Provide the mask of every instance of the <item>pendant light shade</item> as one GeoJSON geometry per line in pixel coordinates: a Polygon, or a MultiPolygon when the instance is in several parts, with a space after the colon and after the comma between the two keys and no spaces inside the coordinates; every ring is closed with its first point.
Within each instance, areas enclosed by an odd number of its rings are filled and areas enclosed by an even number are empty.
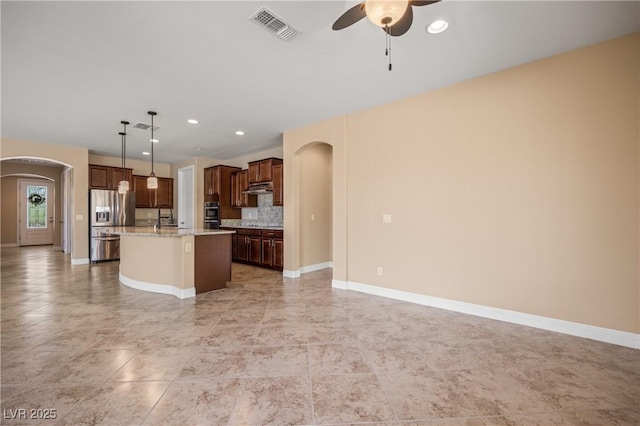
{"type": "Polygon", "coordinates": [[[384,28],[393,26],[396,23],[403,17],[406,12],[409,5],[409,0],[365,0],[365,11],[369,20],[376,25],[384,28]]]}
{"type": "Polygon", "coordinates": [[[126,178],[125,162],[126,154],[126,126],[130,123],[126,121],[121,121],[121,124],[123,124],[123,132],[119,133],[122,139],[122,176],[118,186],[118,192],[121,194],[125,194],[129,189],[129,182],[126,178]]]}
{"type": "Polygon", "coordinates": [[[124,180],[119,182],[118,191],[121,194],[125,194],[128,190],[129,192],[129,182],[126,180],[124,180]]]}
{"type": "Polygon", "coordinates": [[[147,179],[147,189],[158,189],[158,180],[154,172],[154,144],[153,140],[154,140],[153,134],[154,130],[154,116],[158,114],[153,111],[148,111],[148,113],[151,117],[151,141],[152,139],[151,146],[151,171],[150,175],[147,179]]]}

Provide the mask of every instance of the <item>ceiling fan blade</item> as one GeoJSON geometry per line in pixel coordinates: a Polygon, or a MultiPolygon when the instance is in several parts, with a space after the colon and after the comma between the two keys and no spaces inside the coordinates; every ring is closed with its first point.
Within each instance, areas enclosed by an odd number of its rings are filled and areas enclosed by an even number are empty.
{"type": "Polygon", "coordinates": [[[399,21],[395,24],[389,28],[389,34],[392,36],[400,36],[406,33],[410,28],[412,24],[413,18],[413,13],[411,7],[408,7],[405,13],[399,21]]]}
{"type": "Polygon", "coordinates": [[[412,0],[410,3],[411,6],[424,6],[439,2],[441,0],[426,1],[416,0],[412,0]]]}
{"type": "Polygon", "coordinates": [[[333,30],[340,30],[345,28],[357,22],[362,19],[366,16],[364,9],[364,3],[361,3],[353,7],[348,10],[336,20],[332,27],[333,30]]]}

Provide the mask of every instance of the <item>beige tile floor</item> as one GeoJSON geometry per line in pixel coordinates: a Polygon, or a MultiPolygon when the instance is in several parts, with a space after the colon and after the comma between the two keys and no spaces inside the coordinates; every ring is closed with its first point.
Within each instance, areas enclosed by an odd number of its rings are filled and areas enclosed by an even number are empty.
{"type": "Polygon", "coordinates": [[[447,425],[640,425],[640,351],[357,293],[331,289],[329,270],[307,274],[299,279],[285,279],[277,272],[234,264],[232,286],[188,300],[133,290],[118,284],[118,263],[70,267],[69,257],[45,247],[1,249],[1,388],[2,424],[125,425],[272,425],[299,424],[447,425]],[[10,419],[23,413],[28,417],[55,412],[56,420],[10,419]]]}

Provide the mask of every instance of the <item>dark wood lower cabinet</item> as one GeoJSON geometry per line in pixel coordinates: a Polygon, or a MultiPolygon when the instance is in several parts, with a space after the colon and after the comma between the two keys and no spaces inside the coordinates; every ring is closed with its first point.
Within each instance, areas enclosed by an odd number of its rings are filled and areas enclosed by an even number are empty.
{"type": "Polygon", "coordinates": [[[249,264],[277,270],[283,270],[283,230],[277,230],[253,229],[239,228],[223,228],[226,229],[233,229],[237,232],[231,238],[231,259],[236,262],[249,264]]]}
{"type": "Polygon", "coordinates": [[[197,294],[227,287],[227,282],[231,281],[231,257],[230,248],[232,244],[232,238],[230,234],[212,235],[195,236],[194,243],[194,263],[195,267],[194,274],[194,284],[197,294]]]}
{"type": "Polygon", "coordinates": [[[261,236],[248,236],[249,256],[248,263],[255,265],[261,265],[261,236]]]}
{"type": "Polygon", "coordinates": [[[233,262],[234,261],[236,261],[238,257],[238,235],[236,234],[232,234],[231,238],[232,240],[232,250],[231,254],[233,262]]]}
{"type": "Polygon", "coordinates": [[[283,231],[277,230],[278,231],[270,230],[262,230],[262,261],[261,266],[278,270],[283,270],[283,231]]]}
{"type": "Polygon", "coordinates": [[[231,260],[242,262],[248,262],[249,256],[249,248],[247,236],[241,235],[237,235],[237,249],[236,258],[231,260]]]}
{"type": "Polygon", "coordinates": [[[284,264],[284,244],[283,239],[274,239],[273,252],[272,268],[282,271],[284,264]]]}

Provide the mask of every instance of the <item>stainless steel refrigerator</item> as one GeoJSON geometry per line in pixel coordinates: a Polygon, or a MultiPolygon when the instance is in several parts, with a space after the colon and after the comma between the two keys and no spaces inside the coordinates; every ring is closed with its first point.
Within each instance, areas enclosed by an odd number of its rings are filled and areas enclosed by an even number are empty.
{"type": "Polygon", "coordinates": [[[131,191],[121,194],[114,190],[100,190],[92,189],[89,194],[90,200],[90,259],[92,263],[100,261],[113,260],[119,260],[119,244],[120,240],[119,236],[107,236],[101,235],[100,230],[107,227],[135,226],[135,192],[131,191]]]}

